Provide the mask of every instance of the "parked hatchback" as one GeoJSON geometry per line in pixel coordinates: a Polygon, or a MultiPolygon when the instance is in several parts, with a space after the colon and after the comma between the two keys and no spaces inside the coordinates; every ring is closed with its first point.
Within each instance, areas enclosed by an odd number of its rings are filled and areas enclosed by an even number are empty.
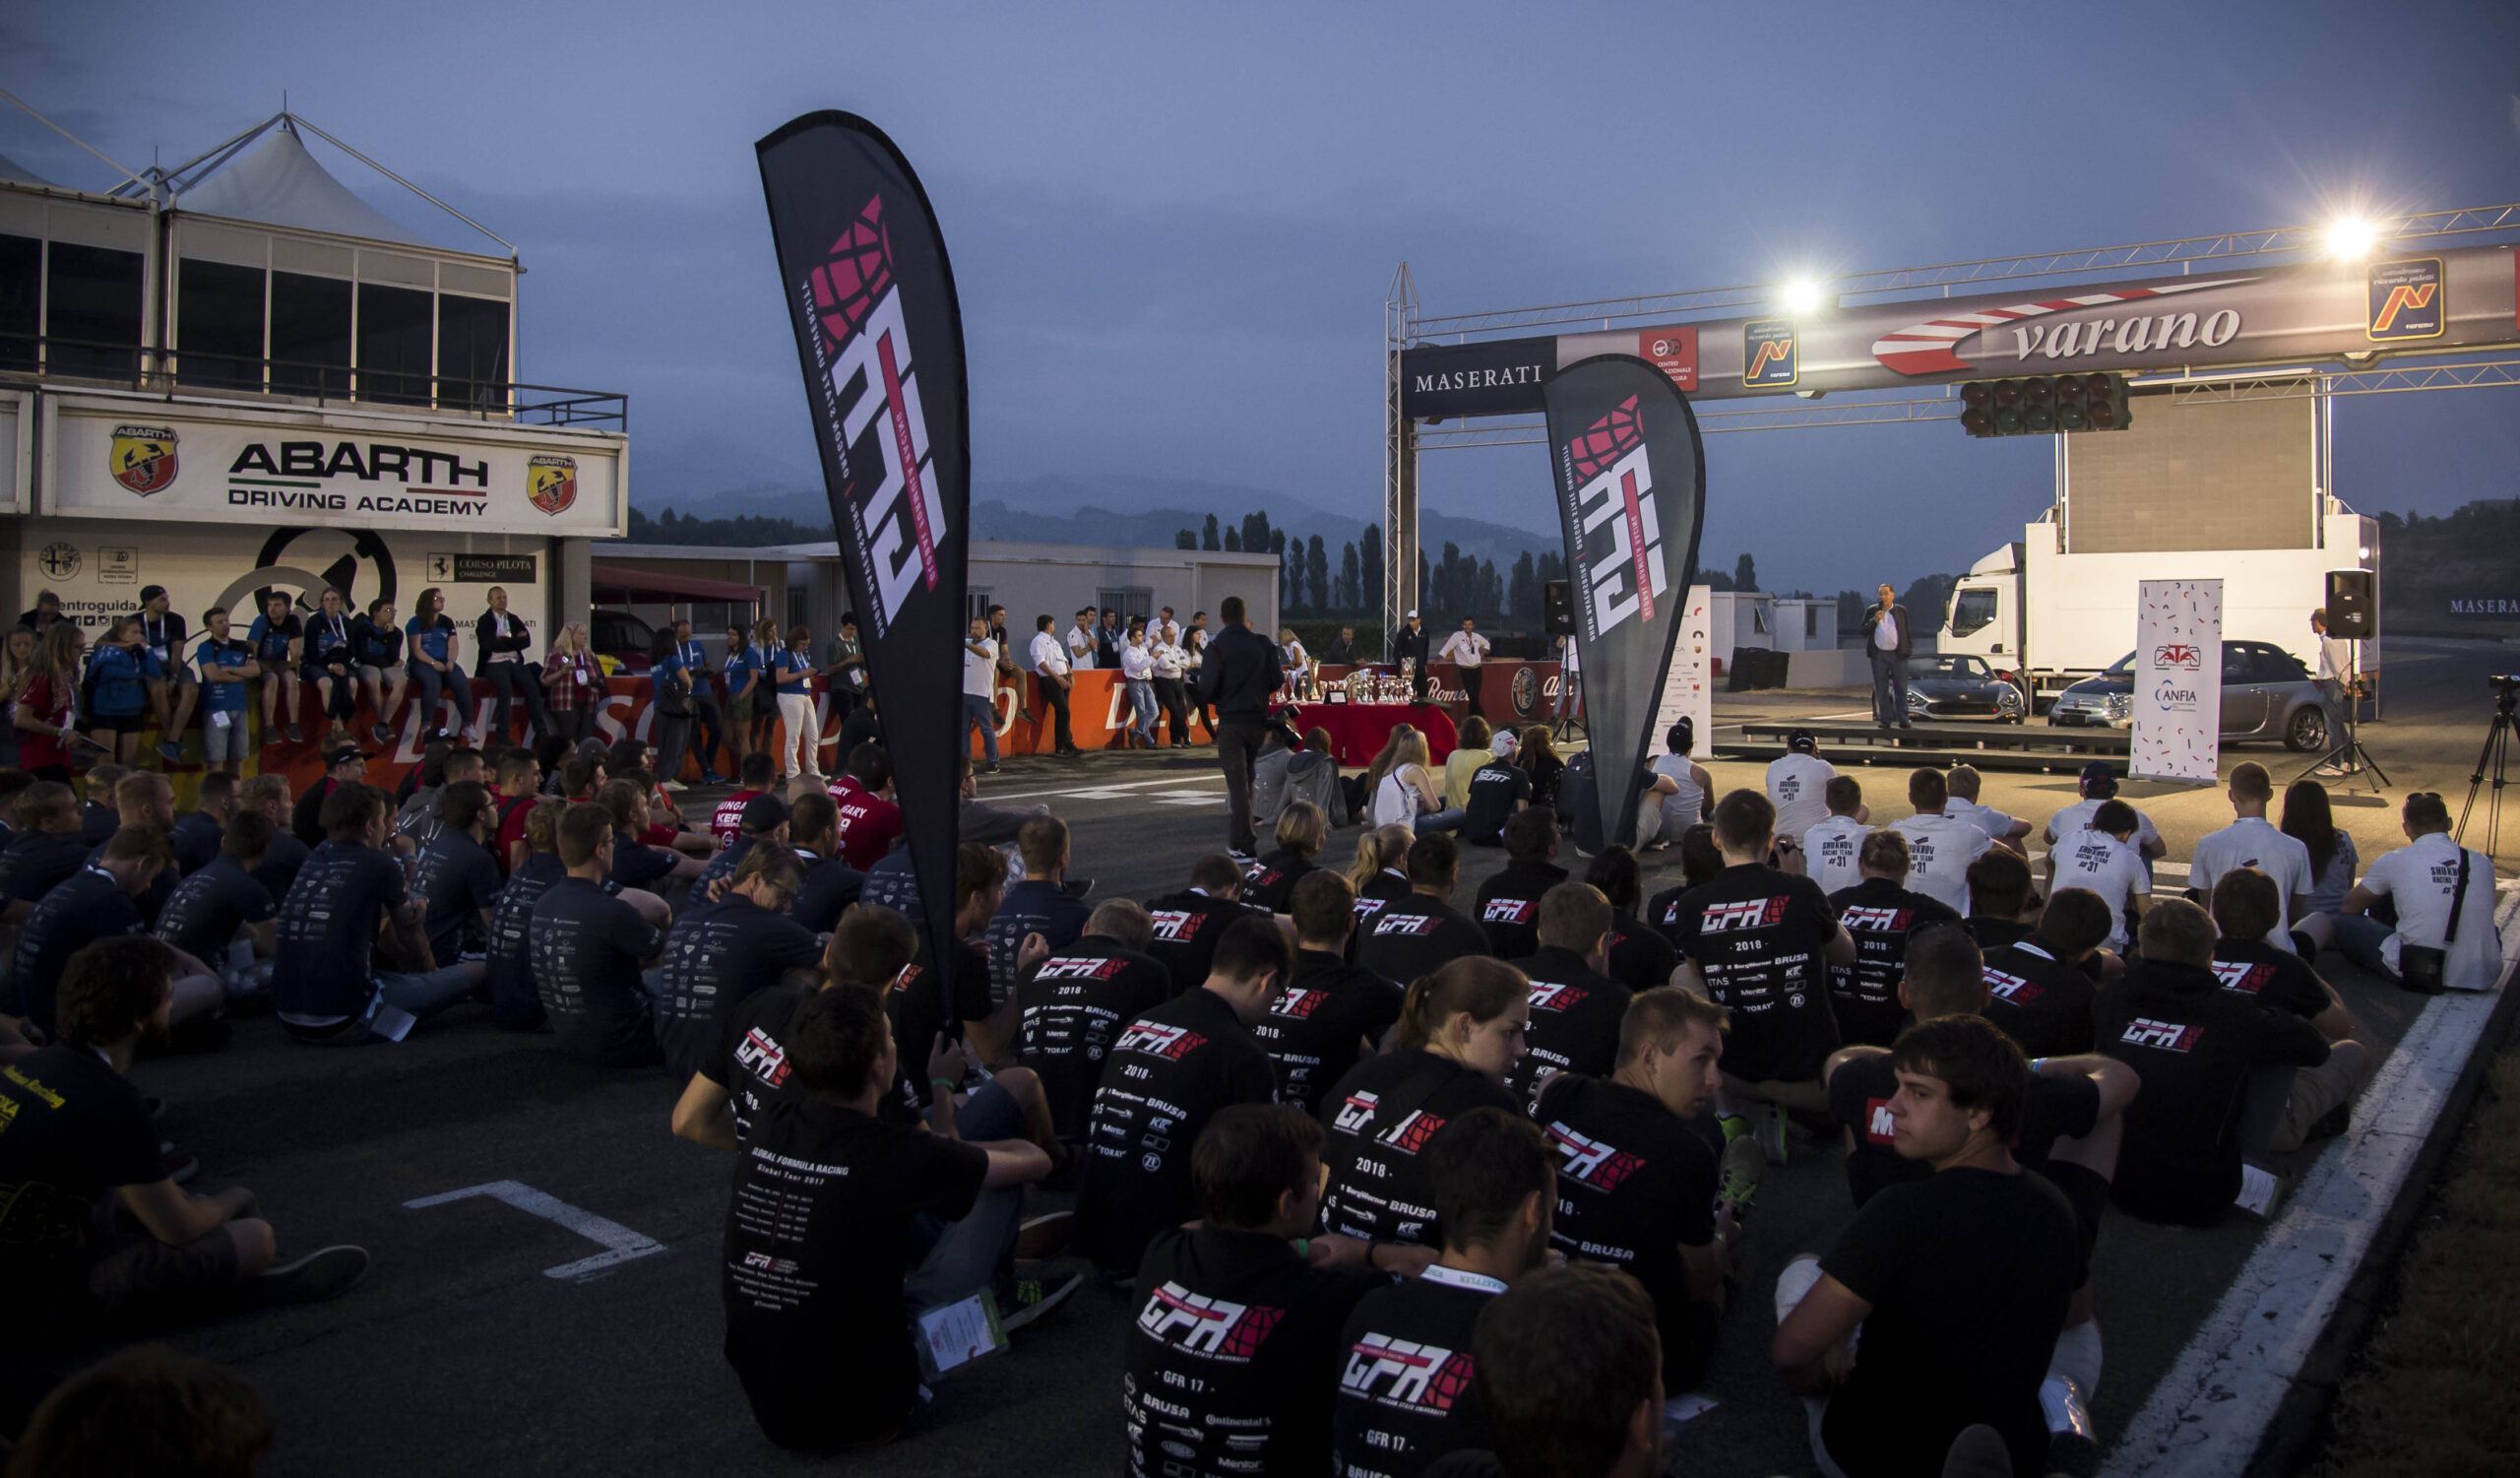
{"type": "MultiPolygon", "coordinates": [[[[2225,741],[2279,740],[2295,751],[2315,752],[2327,748],[2326,719],[2318,685],[2299,659],[2272,644],[2254,641],[2222,642],[2221,736],[2225,741]]],[[[2102,674],[2069,686],[2058,696],[2048,717],[2051,726],[2130,727],[2136,654],[2130,653],[2102,674]]]]}

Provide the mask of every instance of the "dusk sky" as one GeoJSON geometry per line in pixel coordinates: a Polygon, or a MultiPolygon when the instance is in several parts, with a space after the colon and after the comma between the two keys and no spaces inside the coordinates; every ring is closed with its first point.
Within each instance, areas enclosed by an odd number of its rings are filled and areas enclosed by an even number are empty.
{"type": "MultiPolygon", "coordinates": [[[[1381,302],[1402,259],[1433,313],[2212,233],[2327,219],[2341,210],[2415,211],[2520,201],[2520,7],[2506,4],[2047,6],[1187,6],[485,4],[182,6],[90,3],[18,8],[0,24],[0,85],[131,166],[185,158],[289,105],[516,241],[525,265],[520,378],[632,395],[632,491],[643,507],[713,489],[642,482],[640,450],[724,467],[724,482],[809,480],[810,440],[751,144],[796,112],[842,106],[878,122],[905,150],[935,200],[967,309],[976,481],[1117,475],[1249,484],[1351,512],[1379,503],[1381,302]]],[[[2043,439],[1980,444],[1941,423],[1711,437],[1706,562],[1753,551],[1769,586],[1834,589],[1964,568],[2047,503],[2050,454],[2043,439]]],[[[2434,511],[2520,491],[2520,391],[2359,397],[2336,411],[2340,493],[2359,508],[2434,511]]],[[[1542,531],[1552,528],[1546,461],[1532,447],[1428,457],[1422,482],[1428,506],[1542,531]]],[[[0,121],[0,151],[57,182],[102,188],[111,173],[12,108],[0,121]]],[[[326,166],[435,242],[492,248],[318,143],[326,166]]]]}

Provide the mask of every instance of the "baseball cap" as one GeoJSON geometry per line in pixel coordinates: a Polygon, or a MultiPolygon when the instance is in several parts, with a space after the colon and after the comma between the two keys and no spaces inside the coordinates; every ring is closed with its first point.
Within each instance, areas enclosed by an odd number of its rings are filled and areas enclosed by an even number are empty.
{"type": "Polygon", "coordinates": [[[355,760],[362,761],[369,757],[367,752],[352,744],[343,744],[328,750],[325,755],[325,765],[327,769],[355,760]]]}
{"type": "Polygon", "coordinates": [[[1816,748],[1816,736],[1807,728],[1796,728],[1788,734],[1788,748],[1790,752],[1812,753],[1816,748]]]}
{"type": "Polygon", "coordinates": [[[1507,728],[1497,730],[1492,737],[1490,753],[1499,757],[1513,755],[1518,751],[1519,739],[1513,729],[1507,728]]]}
{"type": "Polygon", "coordinates": [[[166,594],[165,588],[160,585],[152,584],[143,588],[140,593],[139,600],[144,605],[149,602],[166,594]]]}
{"type": "Polygon", "coordinates": [[[1406,611],[1404,618],[1411,619],[1418,618],[1419,614],[1418,610],[1413,609],[1406,611]]]}
{"type": "Polygon", "coordinates": [[[789,806],[777,796],[761,795],[747,802],[741,814],[739,825],[743,832],[755,834],[766,834],[789,820],[789,806]]]}
{"type": "Polygon", "coordinates": [[[2116,771],[2109,761],[2096,759],[2088,763],[2080,773],[2082,788],[2087,796],[2102,799],[2113,797],[2118,788],[2116,771]]]}

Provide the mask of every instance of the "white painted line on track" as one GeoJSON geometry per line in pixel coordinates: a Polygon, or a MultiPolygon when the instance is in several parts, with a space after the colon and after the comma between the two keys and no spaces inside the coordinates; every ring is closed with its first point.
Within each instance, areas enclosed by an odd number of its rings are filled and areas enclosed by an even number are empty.
{"type": "MultiPolygon", "coordinates": [[[[1183,783],[1179,777],[1168,777],[1140,780],[1100,783],[1087,782],[1065,788],[1017,793],[996,793],[983,791],[980,800],[991,802],[1058,797],[1089,799],[1108,799],[1134,791],[1155,786],[1177,786],[1183,783]]],[[[1221,772],[1216,780],[1222,785],[1221,772]]]]}
{"type": "Polygon", "coordinates": [[[498,1181],[404,1202],[407,1209],[427,1208],[476,1196],[493,1198],[555,1223],[607,1249],[604,1253],[545,1269],[544,1276],[557,1279],[581,1278],[627,1261],[665,1251],[663,1245],[626,1227],[515,1181],[498,1181]]]}

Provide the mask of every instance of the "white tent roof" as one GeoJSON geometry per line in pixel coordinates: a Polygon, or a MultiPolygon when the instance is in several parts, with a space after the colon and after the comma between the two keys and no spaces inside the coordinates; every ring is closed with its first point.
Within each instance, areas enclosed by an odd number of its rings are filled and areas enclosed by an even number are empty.
{"type": "Polygon", "coordinates": [[[415,245],[428,244],[354,195],[311,157],[290,122],[284,120],[256,150],[222,166],[206,179],[183,190],[175,202],[179,209],[245,221],[415,245]]]}
{"type": "Polygon", "coordinates": [[[6,156],[0,156],[0,179],[39,185],[48,185],[52,183],[21,165],[6,156]]]}

